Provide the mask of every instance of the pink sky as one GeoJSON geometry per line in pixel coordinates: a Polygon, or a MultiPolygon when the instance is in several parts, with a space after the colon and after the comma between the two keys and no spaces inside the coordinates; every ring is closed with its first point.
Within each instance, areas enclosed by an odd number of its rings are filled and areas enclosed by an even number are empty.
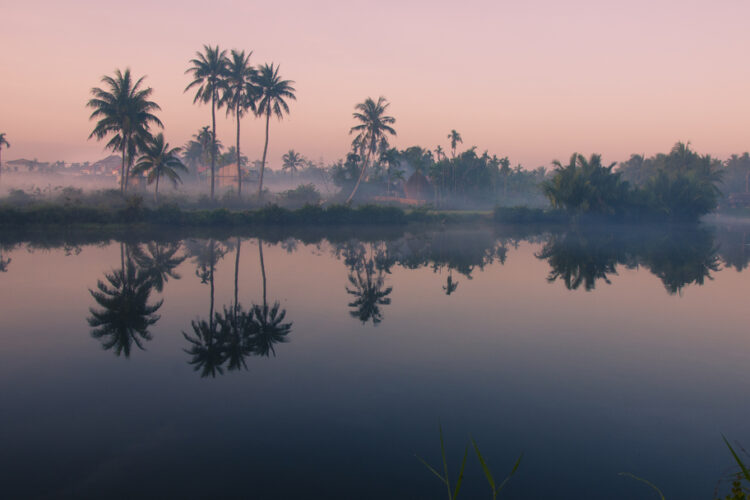
{"type": "MultiPolygon", "coordinates": [[[[280,63],[282,76],[295,81],[298,99],[286,120],[272,123],[269,149],[270,167],[278,167],[281,155],[292,147],[310,158],[331,160],[343,156],[349,148],[352,106],[369,96],[389,98],[398,133],[394,146],[447,147],[446,135],[453,127],[463,135],[465,147],[473,145],[532,168],[568,157],[573,151],[602,153],[606,161],[624,160],[632,153],[667,151],[676,140],[691,141],[696,150],[723,158],[750,149],[750,29],[750,4],[747,0],[687,1],[528,0],[524,1],[289,1],[284,2],[228,1],[16,1],[4,0],[0,10],[0,127],[12,145],[2,158],[80,161],[104,157],[103,144],[87,138],[93,126],[84,105],[103,74],[129,66],[136,75],[145,75],[161,107],[167,141],[182,146],[199,127],[210,123],[210,107],[192,105],[192,94],[185,94],[187,61],[206,43],[254,51],[253,61],[280,63]]],[[[263,126],[251,117],[243,122],[242,147],[252,161],[262,153],[263,126]]],[[[220,113],[218,136],[226,145],[234,142],[234,125],[220,113]]]]}

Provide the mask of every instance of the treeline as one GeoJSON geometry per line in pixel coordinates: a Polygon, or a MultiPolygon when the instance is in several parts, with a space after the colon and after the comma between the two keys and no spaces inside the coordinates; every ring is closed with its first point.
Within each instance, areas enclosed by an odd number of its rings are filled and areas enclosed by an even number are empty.
{"type": "Polygon", "coordinates": [[[616,163],[604,165],[600,155],[591,155],[588,159],[581,154],[573,154],[567,164],[555,162],[556,168],[551,177],[542,184],[543,191],[553,206],[573,214],[591,214],[638,220],[651,218],[694,220],[716,208],[721,196],[719,186],[724,173],[719,163],[709,155],[701,155],[691,150],[687,144],[677,143],[668,154],[659,154],[644,160],[640,157],[632,158],[615,169],[616,163]]]}

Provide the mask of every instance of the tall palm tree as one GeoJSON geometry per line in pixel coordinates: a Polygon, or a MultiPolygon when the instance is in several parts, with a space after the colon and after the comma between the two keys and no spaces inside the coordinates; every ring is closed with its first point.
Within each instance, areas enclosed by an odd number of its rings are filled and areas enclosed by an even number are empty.
{"type": "Polygon", "coordinates": [[[303,166],[305,164],[305,160],[303,156],[291,149],[287,153],[282,156],[283,163],[282,168],[283,172],[288,170],[291,174],[291,179],[293,180],[294,173],[298,171],[299,167],[303,166]]]}
{"type": "Polygon", "coordinates": [[[361,123],[350,128],[350,134],[357,133],[352,143],[354,149],[364,153],[364,158],[361,171],[357,181],[346,203],[351,203],[365,174],[371,156],[379,147],[383,150],[387,149],[387,134],[396,135],[395,131],[390,125],[395,124],[395,118],[385,115],[386,111],[390,104],[382,95],[376,102],[369,97],[363,102],[356,105],[353,117],[361,123]]]}
{"type": "Polygon", "coordinates": [[[458,143],[463,143],[461,135],[453,128],[450,133],[446,136],[450,141],[451,149],[452,153],[452,157],[455,158],[456,152],[456,148],[458,143]]]}
{"type": "Polygon", "coordinates": [[[142,340],[151,340],[152,336],[147,329],[159,320],[160,316],[155,314],[164,301],[148,304],[153,285],[148,275],[142,271],[138,270],[132,260],[123,258],[122,268],[105,275],[106,281],[98,281],[96,290],[88,290],[101,309],[97,310],[91,308],[88,323],[93,329],[91,333],[92,337],[102,340],[103,349],[114,349],[115,354],[129,356],[133,344],[143,350],[142,340]]]}
{"type": "MultiPolygon", "coordinates": [[[[452,159],[455,160],[456,154],[456,148],[458,143],[463,143],[461,135],[453,128],[450,133],[446,136],[450,141],[452,155],[452,159]]],[[[457,190],[456,189],[456,166],[454,161],[451,166],[452,173],[452,177],[453,191],[457,190]]]]}
{"type": "Polygon", "coordinates": [[[3,145],[7,148],[11,147],[10,146],[9,142],[8,142],[6,137],[6,133],[0,133],[0,175],[2,172],[2,156],[1,156],[3,145]]]}
{"type": "Polygon", "coordinates": [[[127,188],[130,163],[138,148],[143,146],[151,135],[150,130],[151,126],[163,127],[162,123],[153,113],[161,109],[155,102],[149,100],[153,91],[150,87],[142,88],[143,76],[134,82],[128,67],[123,74],[118,68],[113,77],[107,76],[101,77],[106,89],[96,87],[91,89],[92,99],[88,100],[87,107],[94,109],[89,120],[98,120],[88,139],[94,137],[99,140],[112,135],[106,147],[115,151],[121,151],[122,157],[120,186],[123,193],[127,188]]]}
{"type": "Polygon", "coordinates": [[[197,86],[193,102],[211,103],[212,123],[211,174],[211,184],[210,195],[212,200],[214,199],[215,185],[216,145],[216,123],[215,110],[222,105],[221,92],[226,88],[225,79],[227,72],[228,61],[225,50],[220,50],[218,46],[214,47],[204,44],[204,53],[196,52],[196,58],[190,60],[191,67],[186,70],[193,78],[190,84],[185,88],[185,92],[197,86]]]}
{"type": "Polygon", "coordinates": [[[255,112],[255,104],[257,96],[257,92],[254,82],[256,70],[249,62],[252,51],[246,55],[244,51],[239,51],[232,49],[231,58],[228,60],[224,92],[221,100],[227,105],[227,114],[234,114],[237,128],[236,139],[236,151],[238,179],[238,196],[241,196],[242,182],[242,166],[240,151],[240,121],[249,109],[255,112]]]}
{"type": "Polygon", "coordinates": [[[265,116],[266,120],[265,129],[265,140],[258,187],[258,198],[260,199],[262,195],[263,178],[267,155],[269,136],[269,122],[272,114],[281,120],[285,113],[289,114],[289,108],[285,99],[296,100],[295,90],[292,86],[295,81],[282,80],[279,74],[279,67],[272,63],[259,67],[255,82],[258,89],[258,99],[256,111],[256,116],[265,116]]]}
{"type": "Polygon", "coordinates": [[[183,163],[179,155],[180,147],[170,148],[170,144],[165,142],[163,134],[159,132],[144,148],[143,153],[133,171],[134,175],[138,175],[143,173],[147,173],[147,181],[149,185],[155,182],[155,203],[158,203],[159,180],[163,176],[170,180],[175,187],[181,180],[179,172],[187,173],[188,169],[183,163]]]}

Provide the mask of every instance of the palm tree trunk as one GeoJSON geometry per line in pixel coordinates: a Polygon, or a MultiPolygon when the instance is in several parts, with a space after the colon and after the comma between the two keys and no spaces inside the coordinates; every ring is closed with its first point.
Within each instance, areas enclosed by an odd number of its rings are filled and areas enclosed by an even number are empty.
{"type": "Polygon", "coordinates": [[[264,149],[262,160],[261,167],[258,190],[258,199],[261,200],[264,171],[266,160],[267,154],[267,150],[269,138],[269,126],[271,110],[270,109],[270,102],[268,111],[266,115],[265,140],[264,149]]]}
{"type": "Polygon", "coordinates": [[[241,197],[242,179],[242,174],[240,158],[241,158],[240,151],[240,105],[239,101],[238,101],[235,113],[237,120],[237,133],[236,140],[237,162],[238,189],[238,197],[241,197]]]}
{"type": "Polygon", "coordinates": [[[354,187],[352,192],[346,201],[347,205],[351,203],[358,189],[363,178],[370,159],[370,151],[368,150],[360,175],[354,187]]]}
{"type": "Polygon", "coordinates": [[[238,274],[240,259],[241,239],[237,236],[237,245],[235,266],[234,285],[234,315],[236,320],[239,305],[238,300],[238,274]]]}
{"type": "Polygon", "coordinates": [[[120,188],[122,194],[125,190],[125,166],[126,160],[125,156],[126,146],[126,140],[123,136],[122,151],[122,158],[121,171],[120,188]]]}
{"type": "Polygon", "coordinates": [[[214,241],[212,238],[210,241],[210,272],[209,276],[210,280],[210,302],[209,323],[212,334],[213,332],[214,308],[214,296],[215,292],[214,273],[215,260],[214,259],[214,241]]]}
{"type": "Polygon", "coordinates": [[[215,108],[215,100],[216,92],[212,90],[211,108],[212,106],[212,138],[211,161],[211,183],[210,194],[211,200],[214,200],[215,184],[215,167],[216,145],[216,131],[215,108]]]}
{"type": "Polygon", "coordinates": [[[158,174],[156,178],[155,191],[155,204],[158,205],[158,192],[160,176],[158,174]]]}
{"type": "Polygon", "coordinates": [[[262,275],[262,289],[263,301],[264,309],[267,303],[266,294],[267,285],[266,280],[266,275],[262,247],[262,240],[258,237],[258,242],[260,262],[261,269],[262,275]]]}

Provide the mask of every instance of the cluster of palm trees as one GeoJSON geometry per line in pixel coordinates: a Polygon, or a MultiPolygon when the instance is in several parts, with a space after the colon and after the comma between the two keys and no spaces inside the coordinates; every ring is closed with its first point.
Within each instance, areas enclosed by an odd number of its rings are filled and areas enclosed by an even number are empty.
{"type": "MultiPolygon", "coordinates": [[[[205,45],[203,52],[197,52],[186,72],[193,78],[184,91],[195,90],[194,103],[210,103],[212,120],[210,130],[206,126],[196,137],[196,143],[208,151],[211,165],[211,178],[210,195],[214,200],[217,152],[216,110],[225,107],[227,114],[236,117],[236,152],[238,175],[238,195],[241,195],[242,185],[240,138],[241,119],[250,112],[265,119],[265,140],[257,195],[262,196],[263,177],[268,148],[270,117],[274,116],[281,120],[289,111],[288,101],[296,99],[292,81],[282,79],[277,65],[271,63],[255,67],[250,64],[251,52],[232,50],[230,54],[216,46],[205,45]]],[[[164,127],[155,113],[161,109],[151,98],[153,90],[143,84],[144,77],[135,80],[128,68],[123,72],[118,69],[113,76],[103,76],[102,86],[91,89],[92,97],[86,105],[93,110],[89,118],[97,122],[89,138],[108,139],[106,147],[122,154],[120,189],[125,193],[131,175],[146,174],[149,184],[156,183],[155,196],[158,201],[158,180],[164,176],[174,183],[181,182],[179,173],[188,171],[180,158],[181,148],[170,148],[162,134],[153,135],[153,129],[164,127]]]]}
{"type": "Polygon", "coordinates": [[[184,91],[195,89],[194,103],[210,103],[212,120],[210,140],[211,172],[211,198],[214,199],[215,187],[216,153],[216,110],[224,106],[228,115],[234,115],[236,122],[236,146],[238,177],[238,195],[241,196],[242,181],[241,166],[240,131],[241,119],[250,112],[265,119],[265,139],[258,186],[258,198],[262,196],[263,179],[268,147],[270,117],[274,116],[281,120],[289,111],[288,101],[296,99],[293,81],[281,79],[278,65],[264,64],[256,68],[249,63],[252,52],[248,53],[232,49],[230,54],[216,46],[204,45],[204,52],[197,52],[195,58],[190,61],[191,66],[185,71],[193,78],[184,91]]]}

